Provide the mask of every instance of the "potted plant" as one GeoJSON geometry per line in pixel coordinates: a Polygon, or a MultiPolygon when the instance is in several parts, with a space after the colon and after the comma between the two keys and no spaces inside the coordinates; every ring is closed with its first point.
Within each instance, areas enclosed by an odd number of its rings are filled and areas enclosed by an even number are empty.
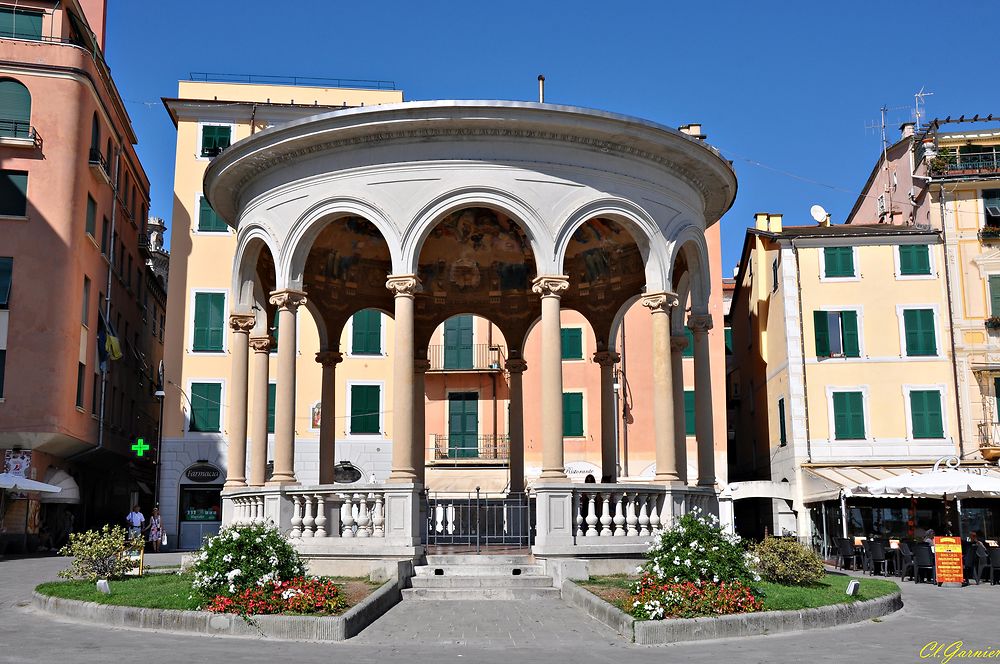
{"type": "Polygon", "coordinates": [[[991,240],[1000,239],[1000,227],[994,226],[984,226],[979,232],[979,240],[991,240]]]}
{"type": "Polygon", "coordinates": [[[996,315],[992,315],[985,320],[985,327],[988,329],[1000,329],[1000,316],[996,315]]]}

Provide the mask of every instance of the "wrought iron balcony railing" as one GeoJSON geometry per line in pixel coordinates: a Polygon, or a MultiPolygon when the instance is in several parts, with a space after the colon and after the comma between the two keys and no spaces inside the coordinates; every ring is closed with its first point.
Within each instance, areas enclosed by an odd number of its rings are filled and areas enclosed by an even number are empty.
{"type": "Polygon", "coordinates": [[[928,166],[932,175],[943,177],[953,177],[987,175],[994,175],[1000,173],[1000,153],[992,149],[987,149],[979,152],[956,153],[942,153],[930,160],[928,166]]]}
{"type": "Polygon", "coordinates": [[[509,436],[505,434],[485,434],[481,435],[467,434],[452,435],[442,434],[432,434],[433,443],[432,447],[434,460],[506,461],[509,457],[509,436]]]}
{"type": "Polygon", "coordinates": [[[105,178],[110,182],[110,171],[108,163],[105,157],[99,149],[91,148],[89,152],[89,156],[88,161],[91,168],[99,169],[105,178]]]}
{"type": "Polygon", "coordinates": [[[428,349],[429,371],[439,372],[456,371],[470,371],[499,372],[504,369],[504,354],[502,346],[486,344],[474,344],[470,346],[460,346],[430,345],[428,349]]]}
{"type": "Polygon", "coordinates": [[[8,138],[30,140],[35,147],[41,148],[42,144],[42,140],[36,129],[31,126],[29,122],[0,118],[0,138],[8,138]]]}

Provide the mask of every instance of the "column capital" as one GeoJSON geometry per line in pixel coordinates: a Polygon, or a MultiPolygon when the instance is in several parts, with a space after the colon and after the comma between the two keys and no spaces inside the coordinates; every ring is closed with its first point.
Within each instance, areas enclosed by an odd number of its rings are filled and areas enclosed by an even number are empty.
{"type": "Polygon", "coordinates": [[[269,336],[262,337],[254,337],[250,338],[249,343],[251,349],[258,353],[269,353],[273,345],[273,339],[269,336]]]}
{"type": "Polygon", "coordinates": [[[685,334],[680,336],[671,336],[671,351],[679,353],[683,351],[688,346],[689,342],[685,334]]]}
{"type": "Polygon", "coordinates": [[[425,359],[415,359],[414,364],[414,373],[426,373],[430,368],[431,364],[429,360],[425,359]]]}
{"type": "Polygon", "coordinates": [[[543,275],[535,278],[532,282],[532,291],[544,297],[559,297],[562,292],[568,289],[569,285],[569,278],[565,275],[543,275]]]}
{"type": "Polygon", "coordinates": [[[664,312],[669,314],[671,309],[679,304],[678,296],[674,293],[666,291],[661,292],[644,294],[640,301],[642,306],[650,309],[652,313],[657,313],[664,312]]]}
{"type": "Polygon", "coordinates": [[[297,290],[289,289],[284,289],[271,292],[269,300],[270,304],[277,306],[280,309],[295,311],[307,302],[306,293],[297,290]]]}
{"type": "Polygon", "coordinates": [[[232,331],[236,332],[249,333],[254,327],[256,323],[256,316],[252,314],[231,314],[229,318],[229,326],[232,331]]]}
{"type": "Polygon", "coordinates": [[[613,351],[599,351],[594,353],[593,357],[593,361],[604,368],[613,368],[621,359],[619,354],[613,351]]]}
{"type": "Polygon", "coordinates": [[[320,364],[324,367],[334,367],[343,361],[344,357],[342,352],[330,350],[320,351],[316,353],[316,362],[320,364]]]}
{"type": "Polygon", "coordinates": [[[527,370],[528,366],[526,361],[524,359],[516,358],[506,359],[505,367],[508,372],[520,374],[527,370]]]}
{"type": "Polygon", "coordinates": [[[695,333],[706,333],[714,327],[713,320],[711,314],[692,314],[688,316],[687,326],[695,333]]]}
{"type": "Polygon", "coordinates": [[[391,291],[394,297],[401,297],[399,296],[412,297],[416,293],[420,285],[420,279],[415,275],[410,274],[406,275],[390,275],[387,279],[386,284],[386,288],[391,291]]]}

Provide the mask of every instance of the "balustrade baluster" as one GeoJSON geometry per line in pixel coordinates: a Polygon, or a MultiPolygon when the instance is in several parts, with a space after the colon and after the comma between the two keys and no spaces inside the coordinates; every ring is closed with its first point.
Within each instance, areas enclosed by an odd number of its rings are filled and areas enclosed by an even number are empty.
{"type": "Polygon", "coordinates": [[[357,538],[369,538],[371,534],[370,529],[371,522],[367,502],[367,494],[355,494],[355,499],[359,501],[357,527],[357,538]]]}
{"type": "Polygon", "coordinates": [[[574,500],[576,516],[575,518],[576,528],[576,537],[583,537],[585,532],[583,526],[584,522],[583,511],[584,499],[584,494],[578,491],[574,491],[574,500]]]}
{"type": "Polygon", "coordinates": [[[649,525],[648,502],[648,494],[642,493],[636,493],[636,500],[639,505],[639,515],[638,517],[639,529],[638,536],[648,536],[650,533],[649,525]]]}
{"type": "Polygon", "coordinates": [[[342,538],[354,538],[355,534],[353,528],[354,523],[353,502],[351,494],[340,494],[344,501],[341,508],[342,516],[342,538]]]}
{"type": "Polygon", "coordinates": [[[625,536],[626,534],[624,527],[626,521],[626,517],[624,511],[624,494],[620,492],[614,493],[615,506],[615,510],[613,519],[614,523],[614,536],[625,536]]]}
{"type": "Polygon", "coordinates": [[[326,523],[327,523],[325,499],[325,494],[316,494],[317,504],[317,511],[315,521],[316,528],[315,537],[319,538],[323,538],[327,537],[326,523]]]}
{"type": "Polygon", "coordinates": [[[600,519],[601,527],[599,536],[604,537],[610,537],[613,533],[611,527],[610,528],[613,519],[610,506],[611,494],[610,492],[601,492],[602,505],[600,519]]]}
{"type": "Polygon", "coordinates": [[[306,494],[302,496],[304,502],[305,510],[303,521],[303,529],[302,538],[311,538],[314,536],[315,520],[313,509],[313,494],[306,494]]]}
{"type": "Polygon", "coordinates": [[[650,534],[655,536],[659,534],[661,530],[661,525],[659,499],[659,495],[654,493],[655,494],[650,494],[650,513],[649,517],[650,527],[650,534]]]}
{"type": "Polygon", "coordinates": [[[585,535],[586,537],[598,536],[599,532],[596,527],[598,521],[598,517],[596,507],[596,492],[587,492],[588,508],[588,512],[586,516],[587,529],[585,535]]]}
{"type": "Polygon", "coordinates": [[[301,538],[302,532],[302,526],[303,520],[301,511],[303,506],[302,496],[297,495],[292,497],[293,507],[293,514],[291,520],[292,529],[288,536],[292,539],[297,539],[301,538]]]}
{"type": "Polygon", "coordinates": [[[385,535],[384,526],[385,521],[383,496],[380,492],[375,495],[375,504],[372,517],[373,529],[373,536],[377,538],[384,538],[385,535]]]}
{"type": "Polygon", "coordinates": [[[638,522],[637,507],[636,503],[638,499],[639,494],[635,493],[625,494],[626,506],[626,521],[627,527],[626,536],[635,536],[639,535],[637,527],[638,522]]]}

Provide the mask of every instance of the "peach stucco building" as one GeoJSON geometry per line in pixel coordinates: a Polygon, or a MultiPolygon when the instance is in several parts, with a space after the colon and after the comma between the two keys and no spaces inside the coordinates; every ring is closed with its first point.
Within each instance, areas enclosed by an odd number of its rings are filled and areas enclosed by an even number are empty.
{"type": "Polygon", "coordinates": [[[146,267],[145,221],[148,213],[149,184],[135,151],[136,138],[129,117],[103,57],[105,12],[104,0],[55,2],[27,1],[0,3],[0,290],[0,450],[30,460],[28,476],[65,485],[64,493],[41,497],[41,510],[36,496],[8,503],[4,525],[13,545],[24,542],[24,523],[30,535],[46,520],[52,533],[62,533],[64,508],[76,511],[76,527],[121,519],[134,499],[151,505],[154,477],[152,462],[134,457],[129,447],[138,436],[155,442],[159,407],[153,395],[165,304],[164,286],[146,267]],[[98,347],[106,334],[116,335],[124,358],[107,361],[108,371],[102,373],[98,347]]]}

